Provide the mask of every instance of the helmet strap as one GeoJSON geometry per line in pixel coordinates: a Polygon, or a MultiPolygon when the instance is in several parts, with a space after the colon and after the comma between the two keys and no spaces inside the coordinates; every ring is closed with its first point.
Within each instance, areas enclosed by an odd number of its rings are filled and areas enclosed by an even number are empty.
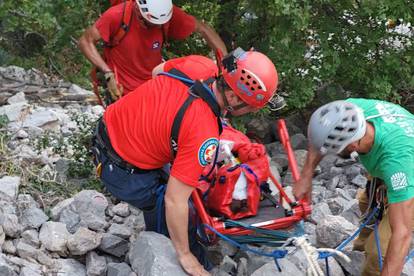
{"type": "Polygon", "coordinates": [[[230,105],[226,96],[225,91],[229,87],[225,81],[223,77],[224,76],[219,76],[217,80],[217,86],[220,93],[223,99],[225,112],[226,111],[229,112],[236,111],[240,110],[240,109],[245,107],[249,105],[248,104],[244,102],[239,104],[240,105],[232,106],[230,105]]]}

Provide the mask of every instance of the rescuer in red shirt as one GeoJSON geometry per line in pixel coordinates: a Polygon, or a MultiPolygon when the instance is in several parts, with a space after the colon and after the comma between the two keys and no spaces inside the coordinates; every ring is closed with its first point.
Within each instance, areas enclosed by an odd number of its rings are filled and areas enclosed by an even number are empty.
{"type": "Polygon", "coordinates": [[[216,63],[206,57],[194,55],[171,60],[157,67],[158,72],[164,72],[145,83],[107,108],[95,134],[93,150],[98,173],[106,187],[114,196],[143,210],[147,230],[160,232],[170,237],[176,250],[179,261],[185,271],[191,275],[209,275],[200,263],[209,269],[202,249],[195,239],[195,229],[191,219],[189,224],[189,201],[191,193],[197,188],[199,178],[205,166],[214,161],[221,127],[220,114],[225,110],[235,116],[257,111],[266,105],[276,92],[278,80],[276,68],[270,59],[261,53],[253,51],[244,51],[239,47],[221,60],[218,71],[216,63]],[[162,167],[172,163],[169,176],[162,167]],[[177,136],[177,119],[181,117],[177,136]],[[159,204],[164,197],[165,209],[159,204]],[[181,112],[191,97],[191,103],[181,112]],[[193,84],[188,79],[200,80],[193,84]]]}
{"type": "Polygon", "coordinates": [[[151,0],[141,1],[132,1],[132,14],[124,36],[114,44],[114,39],[123,21],[123,14],[128,10],[123,3],[111,7],[90,27],[85,31],[79,40],[79,48],[91,63],[104,73],[108,89],[114,101],[122,95],[126,95],[147,80],[151,79],[151,73],[153,68],[162,62],[161,49],[169,39],[179,40],[188,38],[193,32],[199,33],[213,50],[219,49],[226,54],[226,47],[217,33],[207,24],[186,13],[179,8],[173,5],[171,0],[151,0]],[[103,58],[96,47],[96,43],[102,40],[105,45],[103,58]]]}

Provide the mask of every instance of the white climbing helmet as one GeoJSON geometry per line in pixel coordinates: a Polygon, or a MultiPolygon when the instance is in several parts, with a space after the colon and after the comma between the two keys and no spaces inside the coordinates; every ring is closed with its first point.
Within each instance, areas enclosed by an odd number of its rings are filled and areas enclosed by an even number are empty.
{"type": "Polygon", "coordinates": [[[173,7],[172,0],[136,0],[139,9],[144,19],[145,19],[151,23],[159,25],[167,23],[171,19],[173,11],[173,7]]]}
{"type": "Polygon", "coordinates": [[[308,137],[312,146],[323,154],[331,153],[336,154],[341,152],[351,143],[359,140],[365,135],[366,129],[366,121],[362,110],[352,103],[340,100],[326,104],[319,108],[312,114],[308,127],[308,137]]]}

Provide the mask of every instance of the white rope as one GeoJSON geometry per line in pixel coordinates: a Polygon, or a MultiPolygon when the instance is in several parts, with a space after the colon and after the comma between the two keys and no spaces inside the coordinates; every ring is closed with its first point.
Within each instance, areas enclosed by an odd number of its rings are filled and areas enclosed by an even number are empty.
{"type": "MultiPolygon", "coordinates": [[[[307,272],[307,275],[314,276],[323,276],[325,275],[319,264],[318,260],[319,256],[319,252],[326,252],[334,254],[343,259],[347,262],[351,261],[347,255],[340,251],[335,249],[327,248],[317,248],[311,245],[304,235],[300,237],[291,238],[281,247],[285,247],[290,242],[295,245],[296,249],[301,249],[303,252],[309,265],[307,272]]],[[[291,254],[297,250],[290,253],[291,254]]]]}
{"type": "Polygon", "coordinates": [[[334,254],[343,259],[347,262],[351,262],[351,259],[345,254],[342,251],[334,249],[328,248],[318,248],[317,251],[320,252],[326,252],[334,254]]]}
{"type": "Polygon", "coordinates": [[[304,236],[300,237],[294,238],[293,243],[295,246],[300,248],[303,252],[309,265],[309,267],[307,273],[308,275],[317,276],[324,276],[324,274],[320,266],[319,267],[318,259],[319,255],[317,249],[310,244],[306,239],[304,236]]]}

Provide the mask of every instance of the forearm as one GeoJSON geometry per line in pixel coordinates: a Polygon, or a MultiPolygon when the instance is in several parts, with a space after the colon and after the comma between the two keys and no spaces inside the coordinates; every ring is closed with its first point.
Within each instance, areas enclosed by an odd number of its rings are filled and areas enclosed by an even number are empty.
{"type": "Polygon", "coordinates": [[[78,46],[81,51],[90,62],[104,72],[112,70],[110,68],[104,60],[95,45],[100,38],[98,31],[94,27],[90,27],[81,37],[78,42],[78,46]]]}
{"type": "Polygon", "coordinates": [[[386,254],[386,256],[382,272],[381,271],[381,276],[387,276],[400,275],[404,265],[406,255],[407,256],[410,245],[411,239],[411,235],[400,235],[393,233],[391,236],[390,242],[386,254]]]}
{"type": "Polygon", "coordinates": [[[314,172],[315,169],[320,162],[322,160],[323,156],[310,146],[309,146],[305,164],[304,165],[304,166],[301,173],[301,177],[304,178],[312,179],[314,172]]]}
{"type": "Polygon", "coordinates": [[[227,53],[227,49],[222,39],[221,38],[212,27],[205,23],[200,21],[197,21],[197,31],[206,41],[210,48],[212,48],[215,52],[215,50],[220,49],[224,55],[228,54],[227,53]]]}
{"type": "Polygon", "coordinates": [[[189,248],[188,233],[188,217],[189,213],[188,206],[188,200],[179,201],[166,197],[165,203],[166,213],[166,219],[167,225],[171,239],[178,255],[179,256],[186,254],[190,252],[189,248]]]}
{"type": "Polygon", "coordinates": [[[412,231],[412,220],[414,212],[414,198],[401,202],[391,203],[388,208],[389,220],[391,231],[391,235],[388,247],[386,253],[385,263],[381,273],[382,276],[389,276],[400,275],[403,268],[404,262],[410,246],[412,231]]]}
{"type": "Polygon", "coordinates": [[[111,70],[99,53],[96,47],[93,43],[90,43],[81,39],[79,42],[79,47],[81,51],[90,62],[104,72],[109,71],[111,70]]]}

